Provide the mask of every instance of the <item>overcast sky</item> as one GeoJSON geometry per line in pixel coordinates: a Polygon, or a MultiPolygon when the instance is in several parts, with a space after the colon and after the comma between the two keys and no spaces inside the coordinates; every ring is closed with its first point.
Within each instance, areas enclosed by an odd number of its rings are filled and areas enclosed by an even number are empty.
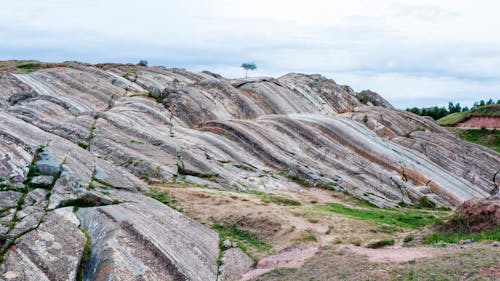
{"type": "Polygon", "coordinates": [[[317,0],[298,1],[254,0],[243,1],[229,0],[184,0],[180,1],[158,0],[16,0],[2,1],[0,11],[0,59],[35,59],[44,61],[127,62],[137,63],[141,59],[147,59],[150,65],[185,68],[189,70],[210,70],[228,77],[242,77],[243,71],[238,67],[242,62],[253,61],[259,68],[250,75],[278,76],[291,72],[319,73],[333,79],[338,83],[351,85],[355,90],[371,89],[379,93],[400,109],[409,106],[446,105],[448,101],[457,101],[470,106],[475,99],[500,99],[500,0],[405,0],[351,0],[347,1],[317,0]]]}

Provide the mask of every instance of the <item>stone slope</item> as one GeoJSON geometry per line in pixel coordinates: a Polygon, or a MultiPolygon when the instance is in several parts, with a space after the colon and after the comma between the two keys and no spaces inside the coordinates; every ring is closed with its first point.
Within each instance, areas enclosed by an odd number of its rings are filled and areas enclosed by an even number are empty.
{"type": "MultiPolygon", "coordinates": [[[[460,141],[428,119],[397,110],[371,90],[359,93],[319,75],[290,74],[277,78],[225,79],[210,72],[194,73],[183,70],[130,65],[67,63],[28,74],[0,74],[0,186],[2,251],[4,279],[13,280],[64,280],[65,273],[37,261],[27,272],[9,267],[23,257],[14,246],[35,238],[39,231],[52,224],[64,225],[66,221],[56,219],[61,207],[85,203],[79,211],[73,231],[88,231],[93,251],[83,271],[84,280],[105,280],[111,275],[118,280],[128,280],[139,275],[148,280],[213,280],[217,279],[218,237],[215,232],[140,194],[147,192],[147,182],[172,181],[185,182],[223,189],[272,191],[277,190],[307,190],[308,184],[346,192],[380,205],[393,206],[401,202],[417,205],[423,197],[439,206],[455,206],[473,197],[486,197],[496,184],[491,180],[500,167],[500,156],[493,151],[460,141]]],[[[72,239],[71,248],[82,250],[85,239],[72,239]]]]}

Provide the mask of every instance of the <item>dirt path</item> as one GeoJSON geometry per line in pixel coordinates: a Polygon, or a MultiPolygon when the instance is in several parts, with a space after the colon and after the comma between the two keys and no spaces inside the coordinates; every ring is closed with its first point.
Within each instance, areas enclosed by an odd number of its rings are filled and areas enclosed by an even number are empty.
{"type": "Polygon", "coordinates": [[[357,254],[367,256],[370,262],[379,263],[389,263],[396,262],[394,263],[404,262],[427,257],[433,257],[445,252],[444,250],[437,248],[429,248],[425,247],[413,248],[406,248],[398,246],[387,248],[373,249],[365,248],[354,246],[346,246],[342,248],[348,249],[352,251],[357,254]]]}
{"type": "Polygon", "coordinates": [[[302,266],[309,258],[315,255],[318,249],[314,247],[308,248],[291,248],[280,251],[279,254],[262,258],[255,266],[254,268],[247,272],[243,275],[241,281],[251,280],[256,277],[266,273],[274,269],[281,268],[298,268],[302,266]]]}

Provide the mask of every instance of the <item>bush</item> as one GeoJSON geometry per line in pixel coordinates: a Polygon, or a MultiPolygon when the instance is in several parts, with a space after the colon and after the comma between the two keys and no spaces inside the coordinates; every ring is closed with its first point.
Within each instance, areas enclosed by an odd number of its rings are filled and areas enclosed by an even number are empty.
{"type": "Polygon", "coordinates": [[[140,66],[148,66],[148,64],[147,60],[140,60],[138,64],[140,66]]]}
{"type": "Polygon", "coordinates": [[[384,247],[385,246],[394,245],[395,242],[394,239],[386,239],[378,241],[369,244],[368,243],[367,248],[372,248],[372,249],[384,247]]]}

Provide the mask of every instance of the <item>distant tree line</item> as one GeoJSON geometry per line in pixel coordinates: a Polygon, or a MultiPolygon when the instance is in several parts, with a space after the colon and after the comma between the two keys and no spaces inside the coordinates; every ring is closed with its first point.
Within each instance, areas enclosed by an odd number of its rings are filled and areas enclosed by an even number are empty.
{"type": "MultiPolygon", "coordinates": [[[[463,112],[478,108],[487,105],[491,105],[495,103],[492,99],[487,100],[485,103],[484,99],[478,102],[475,102],[471,108],[466,107],[468,106],[461,107],[460,103],[453,104],[455,103],[449,101],[448,107],[438,107],[438,106],[423,108],[419,108],[415,107],[411,108],[408,108],[405,110],[414,113],[421,116],[429,116],[436,120],[437,120],[447,115],[458,112],[463,112]]],[[[500,100],[497,100],[495,104],[500,104],[500,100]]]]}

